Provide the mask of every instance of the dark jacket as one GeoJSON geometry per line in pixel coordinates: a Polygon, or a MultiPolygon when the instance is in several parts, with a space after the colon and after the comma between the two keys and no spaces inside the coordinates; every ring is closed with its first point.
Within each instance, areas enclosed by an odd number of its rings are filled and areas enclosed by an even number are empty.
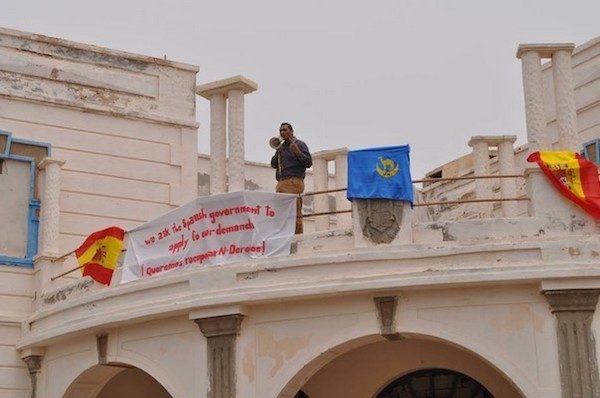
{"type": "Polygon", "coordinates": [[[302,141],[297,139],[294,142],[298,145],[301,153],[297,158],[293,153],[288,143],[284,141],[282,145],[277,150],[271,161],[271,166],[276,169],[276,178],[278,181],[283,177],[299,177],[304,178],[306,169],[312,167],[312,158],[307,145],[302,141]]]}

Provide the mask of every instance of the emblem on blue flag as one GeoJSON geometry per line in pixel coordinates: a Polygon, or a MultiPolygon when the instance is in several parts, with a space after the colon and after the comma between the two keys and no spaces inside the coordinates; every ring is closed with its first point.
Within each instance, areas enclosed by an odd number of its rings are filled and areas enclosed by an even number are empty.
{"type": "Polygon", "coordinates": [[[384,158],[381,156],[379,156],[379,163],[376,167],[376,170],[379,175],[385,178],[390,178],[397,174],[399,170],[399,166],[397,162],[390,158],[384,158]]]}
{"type": "Polygon", "coordinates": [[[348,200],[377,198],[408,201],[413,204],[413,194],[412,181],[410,173],[409,144],[400,146],[385,147],[356,150],[348,152],[348,185],[347,196],[348,200]]]}

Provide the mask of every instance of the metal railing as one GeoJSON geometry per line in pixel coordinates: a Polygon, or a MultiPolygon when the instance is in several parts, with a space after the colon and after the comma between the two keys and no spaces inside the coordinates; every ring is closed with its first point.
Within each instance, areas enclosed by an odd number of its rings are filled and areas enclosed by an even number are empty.
{"type": "MultiPolygon", "coordinates": [[[[413,207],[431,206],[440,205],[471,203],[493,202],[514,201],[527,201],[531,198],[523,197],[517,198],[492,198],[470,199],[464,199],[448,201],[427,202],[415,203],[414,202],[413,207]]],[[[433,183],[441,181],[470,180],[482,179],[525,178],[525,175],[514,174],[516,175],[489,175],[483,176],[461,177],[428,178],[416,180],[413,180],[412,183],[422,183],[429,182],[433,183]]],[[[299,194],[300,197],[303,197],[345,191],[348,189],[346,188],[338,188],[336,189],[315,191],[299,194]]],[[[334,210],[336,211],[321,212],[317,213],[304,214],[300,217],[311,217],[336,214],[351,213],[353,210],[334,210]]]]}

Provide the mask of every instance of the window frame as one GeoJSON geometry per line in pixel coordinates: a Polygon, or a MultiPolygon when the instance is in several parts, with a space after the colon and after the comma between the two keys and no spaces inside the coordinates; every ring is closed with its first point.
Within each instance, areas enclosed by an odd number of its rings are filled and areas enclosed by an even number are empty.
{"type": "Polygon", "coordinates": [[[30,168],[29,183],[27,226],[27,237],[25,257],[13,257],[0,254],[0,265],[19,266],[33,268],[33,260],[38,251],[39,225],[39,214],[41,205],[41,201],[35,198],[35,186],[37,167],[35,159],[29,156],[17,155],[11,154],[11,145],[15,143],[46,148],[46,156],[51,157],[51,144],[42,142],[14,138],[11,132],[0,129],[0,136],[6,136],[6,145],[3,152],[0,152],[0,160],[5,160],[20,161],[29,163],[30,168]]]}
{"type": "Polygon", "coordinates": [[[582,155],[587,159],[594,162],[596,165],[600,165],[600,139],[594,139],[583,143],[583,146],[582,155]],[[588,146],[592,144],[595,144],[596,152],[592,158],[588,152],[588,146]]]}

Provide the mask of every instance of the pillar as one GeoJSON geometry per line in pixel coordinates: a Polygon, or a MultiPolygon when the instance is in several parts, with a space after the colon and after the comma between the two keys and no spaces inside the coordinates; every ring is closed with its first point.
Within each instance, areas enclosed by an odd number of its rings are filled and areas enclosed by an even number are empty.
{"type": "Polygon", "coordinates": [[[227,192],[227,170],[225,166],[226,162],[226,148],[227,144],[226,127],[226,97],[221,93],[216,93],[210,96],[210,194],[218,194],[227,192]]]}
{"type": "Polygon", "coordinates": [[[542,72],[540,55],[534,47],[530,49],[528,45],[520,45],[517,52],[517,58],[520,58],[522,63],[522,73],[524,94],[526,125],[528,142],[530,151],[533,152],[543,149],[548,149],[549,145],[546,138],[546,118],[544,109],[542,72]]]}
{"type": "Polygon", "coordinates": [[[227,166],[229,177],[229,192],[236,191],[240,191],[244,190],[245,175],[244,168],[245,164],[244,155],[244,92],[240,89],[233,89],[228,92],[229,103],[228,124],[228,140],[229,144],[228,151],[229,157],[227,166]]]}
{"type": "Polygon", "coordinates": [[[568,48],[562,48],[552,53],[552,66],[556,111],[556,118],[558,130],[558,137],[559,145],[558,149],[563,150],[571,150],[579,152],[580,148],[579,138],[577,137],[576,112],[571,55],[573,47],[568,48]]]}
{"type": "MultiPolygon", "coordinates": [[[[482,136],[474,136],[469,141],[468,145],[473,148],[474,176],[486,176],[490,175],[489,145],[486,138],[482,136]]],[[[477,199],[487,199],[491,198],[491,188],[489,179],[475,179],[475,195],[477,199]]],[[[477,203],[476,210],[483,217],[489,217],[492,213],[492,206],[491,202],[484,202],[480,203],[477,203]]]]}
{"type": "MultiPolygon", "coordinates": [[[[499,174],[502,175],[511,175],[515,173],[514,160],[514,150],[513,145],[516,140],[516,136],[504,136],[502,140],[498,142],[497,146],[498,150],[499,174]]],[[[500,178],[501,198],[515,198],[517,194],[517,189],[516,182],[514,179],[500,178]]],[[[503,201],[501,203],[503,215],[505,217],[516,217],[518,214],[518,207],[516,201],[503,201]]]]}
{"type": "MultiPolygon", "coordinates": [[[[337,153],[334,159],[335,163],[335,185],[336,189],[347,188],[348,182],[347,175],[348,171],[347,160],[347,149],[342,153],[337,153]]],[[[351,203],[347,200],[346,191],[340,191],[335,194],[336,204],[336,210],[351,210],[351,203]]],[[[337,228],[342,229],[351,228],[352,224],[352,217],[351,213],[339,213],[337,216],[337,228]]]]}
{"type": "MultiPolygon", "coordinates": [[[[329,176],[328,169],[328,162],[325,158],[319,157],[313,157],[313,183],[314,191],[323,191],[328,190],[328,180],[329,176]]],[[[326,194],[318,194],[313,196],[314,210],[315,213],[329,212],[329,195],[325,193],[326,194]]],[[[315,216],[315,230],[318,231],[329,230],[329,215],[315,216]]]]}
{"type": "MultiPolygon", "coordinates": [[[[347,157],[348,149],[345,147],[331,150],[319,151],[312,154],[313,162],[313,175],[315,186],[315,190],[328,190],[329,175],[328,172],[328,162],[335,161],[335,176],[334,174],[335,189],[347,188],[347,157]],[[317,189],[317,184],[323,188],[317,189]]],[[[346,198],[346,190],[335,192],[335,210],[352,210],[351,204],[346,198]]],[[[352,212],[336,214],[336,228],[352,228],[352,212]]],[[[317,203],[324,209],[329,207],[329,194],[322,194],[320,195],[315,195],[315,212],[318,212],[317,207],[317,203]],[[323,202],[316,202],[318,200],[323,202]]],[[[325,228],[325,221],[320,227],[317,220],[317,231],[329,228],[328,220],[325,228]],[[318,228],[323,227],[323,229],[318,228]]]]}
{"type": "Polygon", "coordinates": [[[208,398],[236,398],[236,339],[240,332],[241,323],[244,317],[242,314],[230,314],[232,315],[217,316],[198,319],[193,319],[207,340],[207,352],[209,385],[208,398]]]}
{"type": "Polygon", "coordinates": [[[41,305],[39,299],[42,295],[52,284],[51,277],[59,273],[63,270],[63,260],[55,261],[59,256],[59,245],[60,205],[59,200],[60,196],[61,176],[60,168],[66,162],[49,157],[42,160],[38,165],[38,169],[44,170],[44,188],[41,195],[41,215],[40,219],[41,227],[41,249],[38,254],[34,257],[34,267],[36,299],[33,301],[36,308],[41,305]]]}
{"type": "Polygon", "coordinates": [[[26,363],[28,371],[30,375],[31,384],[32,388],[31,394],[31,398],[36,398],[37,394],[37,375],[41,369],[43,356],[44,356],[44,348],[38,347],[34,347],[32,348],[24,349],[21,353],[21,359],[26,363]]]}
{"type": "Polygon", "coordinates": [[[566,398],[591,398],[600,396],[600,386],[595,343],[591,328],[592,320],[598,300],[600,289],[565,289],[563,290],[547,290],[543,291],[557,320],[557,334],[560,374],[561,380],[562,396],[566,398]]]}
{"type": "Polygon", "coordinates": [[[39,254],[51,257],[58,257],[59,253],[59,226],[60,210],[59,201],[61,181],[61,175],[60,168],[66,162],[47,157],[39,163],[38,169],[45,171],[44,186],[44,190],[42,194],[41,215],[42,250],[39,254]]]}
{"type": "MultiPolygon", "coordinates": [[[[576,128],[576,113],[574,99],[571,58],[571,54],[575,45],[571,43],[544,43],[540,44],[520,44],[517,51],[517,57],[522,60],[528,139],[530,152],[552,149],[552,145],[545,132],[546,122],[543,106],[543,89],[540,59],[552,58],[553,78],[556,108],[556,116],[559,140],[558,149],[568,149],[579,151],[579,146],[576,128]]],[[[546,190],[544,178],[535,165],[528,164],[525,171],[527,182],[528,196],[530,197],[529,210],[530,215],[556,218],[558,212],[562,216],[570,216],[569,206],[557,201],[554,195],[542,195],[546,190]],[[553,211],[551,204],[552,200],[557,206],[553,211]]]]}
{"type": "MultiPolygon", "coordinates": [[[[211,101],[211,194],[215,194],[234,191],[244,190],[245,182],[244,169],[245,165],[244,148],[244,96],[257,90],[257,84],[242,76],[236,76],[229,78],[197,86],[195,93],[211,101]],[[225,123],[226,119],[228,124],[228,143],[225,137],[225,123]],[[228,147],[229,161],[225,156],[226,147],[228,147]],[[213,175],[212,171],[217,171],[217,175],[213,175]],[[230,185],[227,189],[227,180],[230,185]],[[229,101],[227,105],[224,100],[229,101]],[[213,144],[215,148],[213,153],[213,144]]],[[[265,136],[265,142],[269,138],[265,136]]]]}
{"type": "Polygon", "coordinates": [[[543,106],[543,90],[541,66],[541,59],[552,58],[552,68],[556,110],[556,117],[559,140],[559,149],[579,151],[579,140],[577,136],[576,117],[572,71],[571,55],[575,45],[571,43],[545,43],[541,44],[520,44],[517,51],[517,58],[522,59],[523,79],[528,138],[531,151],[551,149],[551,145],[545,133],[546,123],[543,106]]]}

